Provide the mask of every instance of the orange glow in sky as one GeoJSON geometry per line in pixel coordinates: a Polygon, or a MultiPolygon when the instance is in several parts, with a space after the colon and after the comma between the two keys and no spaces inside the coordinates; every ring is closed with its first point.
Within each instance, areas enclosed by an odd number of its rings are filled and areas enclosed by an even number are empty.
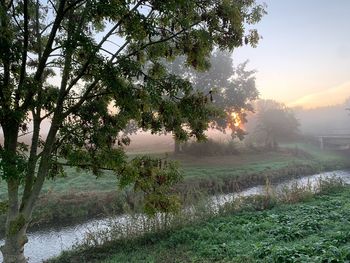
{"type": "Polygon", "coordinates": [[[301,106],[305,108],[311,108],[341,104],[350,96],[350,34],[344,33],[349,31],[350,18],[349,14],[350,6],[350,0],[339,0],[335,1],[319,0],[298,1],[288,0],[258,0],[267,4],[267,14],[256,26],[262,38],[257,47],[253,48],[248,46],[237,48],[233,54],[235,65],[249,58],[249,67],[257,70],[256,79],[258,89],[260,93],[260,98],[276,100],[290,106],[301,106]]]}

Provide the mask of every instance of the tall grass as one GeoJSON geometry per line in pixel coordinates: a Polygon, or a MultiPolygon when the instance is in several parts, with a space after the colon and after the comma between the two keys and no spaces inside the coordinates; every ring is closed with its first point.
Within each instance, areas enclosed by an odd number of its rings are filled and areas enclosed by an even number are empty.
{"type": "MultiPolygon", "coordinates": [[[[187,207],[177,214],[158,214],[154,217],[149,217],[143,214],[136,213],[121,217],[114,218],[110,218],[105,229],[89,232],[83,243],[76,246],[73,254],[69,252],[63,253],[58,261],[53,260],[50,262],[70,262],[70,257],[82,256],[93,247],[109,246],[118,240],[118,242],[130,242],[130,240],[135,240],[145,235],[150,236],[156,236],[162,233],[176,230],[185,226],[204,221],[208,221],[211,218],[226,215],[231,215],[239,213],[243,211],[259,211],[269,209],[284,203],[293,203],[300,202],[312,199],[316,195],[337,191],[344,187],[344,183],[339,179],[326,178],[318,180],[317,184],[312,185],[311,183],[303,184],[294,183],[281,188],[277,189],[267,180],[264,186],[262,193],[251,196],[241,196],[238,194],[227,199],[226,202],[213,202],[209,199],[205,198],[193,205],[187,207]]],[[[87,252],[87,257],[92,256],[87,252]]]]}

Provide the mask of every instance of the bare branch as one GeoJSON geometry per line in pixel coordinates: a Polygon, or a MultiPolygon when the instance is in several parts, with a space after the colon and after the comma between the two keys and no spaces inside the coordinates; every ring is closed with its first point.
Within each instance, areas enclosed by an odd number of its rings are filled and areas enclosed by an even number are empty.
{"type": "Polygon", "coordinates": [[[109,62],[112,62],[124,49],[130,42],[131,41],[126,41],[117,51],[110,59],[109,62]]]}
{"type": "Polygon", "coordinates": [[[101,47],[100,50],[105,52],[112,56],[115,54],[101,47]]]}
{"type": "Polygon", "coordinates": [[[57,15],[58,11],[58,9],[57,11],[55,4],[51,1],[53,0],[48,0],[52,6],[52,7],[55,11],[57,15]]]}
{"type": "MultiPolygon", "coordinates": [[[[54,57],[64,57],[64,55],[60,53],[58,54],[51,54],[50,53],[49,58],[54,57]]],[[[49,63],[49,62],[48,61],[48,63],[49,63]]]]}
{"type": "Polygon", "coordinates": [[[106,42],[110,43],[118,47],[119,47],[121,46],[117,44],[112,41],[108,40],[106,40],[106,42]]]}
{"type": "Polygon", "coordinates": [[[64,48],[61,46],[57,46],[51,49],[51,53],[59,49],[64,48]]]}
{"type": "MultiPolygon", "coordinates": [[[[10,98],[5,97],[9,95],[6,94],[11,94],[11,90],[10,92],[6,92],[6,88],[7,90],[10,82],[10,67],[11,63],[9,58],[10,57],[6,56],[2,59],[3,69],[2,86],[0,89],[0,101],[2,105],[3,108],[8,109],[10,108],[10,98]]],[[[8,21],[6,15],[2,15],[1,17],[0,15],[0,26],[3,31],[3,27],[6,31],[8,25],[8,21]]],[[[8,45],[4,45],[2,46],[3,52],[4,52],[8,53],[6,54],[10,54],[10,51],[8,45]]],[[[4,4],[6,3],[1,3],[3,9],[5,7],[4,4]]]]}
{"type": "Polygon", "coordinates": [[[41,121],[47,118],[53,114],[54,112],[54,110],[52,110],[48,112],[40,118],[41,120],[41,121]]]}
{"type": "Polygon", "coordinates": [[[79,101],[73,106],[66,111],[66,112],[62,115],[67,116],[78,109],[87,99],[90,93],[93,89],[98,83],[101,80],[97,79],[95,81],[90,84],[87,88],[79,101]]]}
{"type": "Polygon", "coordinates": [[[25,132],[18,135],[18,138],[25,136],[29,134],[33,133],[33,131],[27,131],[29,132],[25,132]]]}
{"type": "Polygon", "coordinates": [[[53,25],[53,22],[49,23],[41,30],[40,35],[42,35],[47,29],[53,25]]]}

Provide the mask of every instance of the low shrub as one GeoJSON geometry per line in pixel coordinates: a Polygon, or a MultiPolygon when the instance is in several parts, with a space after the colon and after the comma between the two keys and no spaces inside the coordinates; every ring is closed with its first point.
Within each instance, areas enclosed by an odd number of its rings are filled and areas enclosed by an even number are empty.
{"type": "Polygon", "coordinates": [[[287,203],[292,204],[311,199],[314,195],[314,190],[310,183],[309,183],[305,185],[299,184],[296,182],[290,185],[287,185],[278,190],[278,198],[281,203],[287,203]]]}
{"type": "Polygon", "coordinates": [[[233,155],[238,154],[239,150],[238,152],[236,141],[230,140],[226,142],[214,141],[216,140],[209,139],[209,140],[202,142],[193,142],[187,143],[182,146],[182,153],[184,153],[190,155],[202,157],[203,156],[214,156],[233,155]]]}
{"type": "Polygon", "coordinates": [[[344,187],[345,185],[344,181],[341,178],[337,177],[331,177],[324,180],[319,180],[317,188],[318,187],[321,193],[333,193],[339,191],[339,189],[344,187]]]}

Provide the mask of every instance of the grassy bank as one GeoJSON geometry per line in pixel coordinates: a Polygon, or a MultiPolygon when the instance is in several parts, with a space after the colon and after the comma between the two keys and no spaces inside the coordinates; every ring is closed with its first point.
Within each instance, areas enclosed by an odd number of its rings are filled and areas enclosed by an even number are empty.
{"type": "MultiPolygon", "coordinates": [[[[294,144],[275,152],[268,152],[245,149],[241,150],[238,154],[229,156],[197,157],[185,155],[169,156],[169,158],[180,162],[185,176],[184,181],[176,187],[176,191],[181,193],[184,203],[188,203],[207,194],[227,193],[243,189],[247,187],[259,184],[264,184],[267,176],[272,183],[281,180],[325,171],[345,168],[349,166],[349,160],[338,153],[330,151],[322,151],[311,145],[306,146],[294,144]]],[[[40,200],[34,213],[31,227],[45,227],[58,222],[62,224],[82,221],[96,217],[101,217],[113,213],[121,213],[138,205],[138,198],[128,192],[122,192],[118,190],[116,176],[107,172],[98,178],[85,171],[78,171],[73,168],[67,168],[67,177],[46,181],[40,200]]],[[[6,196],[4,183],[0,183],[0,200],[4,200],[6,196]]],[[[5,216],[3,213],[0,217],[0,236],[3,231],[5,216]]]]}
{"type": "MultiPolygon", "coordinates": [[[[186,180],[209,178],[214,178],[237,177],[247,174],[251,174],[277,170],[295,165],[307,165],[316,167],[320,170],[339,169],[346,167],[350,164],[350,160],[337,152],[326,150],[321,151],[319,148],[310,144],[306,145],[298,144],[287,144],[288,149],[282,148],[276,152],[268,152],[261,150],[257,150],[241,149],[236,155],[203,157],[198,157],[187,155],[177,155],[158,153],[153,155],[164,157],[165,156],[180,163],[186,180]]],[[[67,177],[62,178],[60,177],[53,180],[46,180],[41,195],[55,193],[56,195],[86,192],[108,192],[117,190],[117,183],[116,176],[110,172],[104,172],[100,177],[96,178],[92,173],[82,170],[76,170],[75,168],[65,167],[67,177]]],[[[5,199],[7,195],[6,187],[4,182],[0,181],[0,201],[5,199]]],[[[136,155],[131,153],[131,157],[136,155]]]]}
{"type": "Polygon", "coordinates": [[[280,204],[270,209],[257,211],[252,208],[239,212],[205,220],[195,225],[188,226],[180,229],[153,234],[132,240],[114,241],[103,246],[64,254],[58,259],[51,262],[102,262],[106,263],[121,262],[347,262],[350,258],[350,205],[348,201],[350,197],[350,188],[348,187],[312,197],[301,203],[293,204],[280,204]]]}

